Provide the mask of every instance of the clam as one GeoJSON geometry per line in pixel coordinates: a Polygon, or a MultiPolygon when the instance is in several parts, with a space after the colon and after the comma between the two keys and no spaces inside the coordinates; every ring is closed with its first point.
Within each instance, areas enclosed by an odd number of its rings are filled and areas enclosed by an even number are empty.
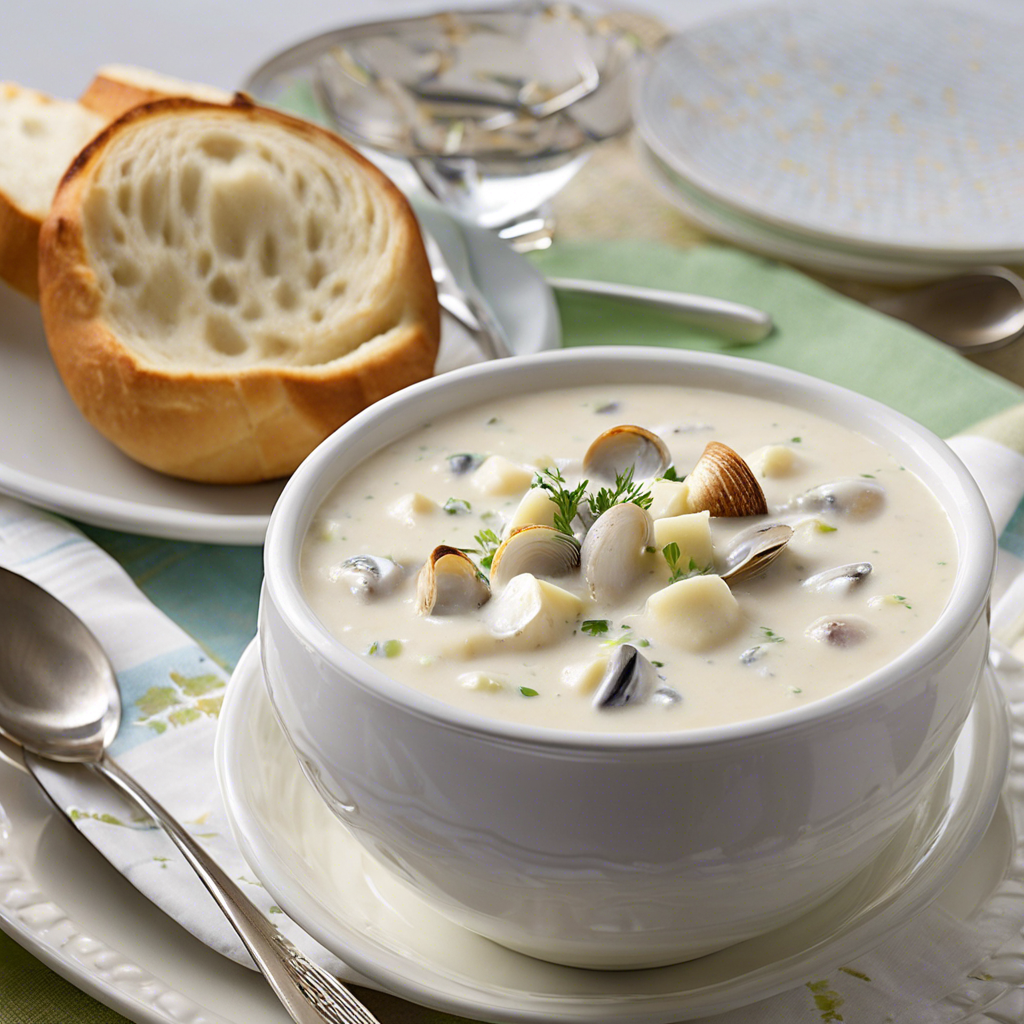
{"type": "Polygon", "coordinates": [[[786,548],[794,533],[792,528],[783,524],[774,524],[743,531],[733,539],[732,546],[722,560],[724,569],[720,574],[724,581],[734,583],[762,572],[786,548]]]}
{"type": "Polygon", "coordinates": [[[753,472],[743,458],[731,448],[719,442],[709,442],[698,461],[686,478],[688,489],[687,501],[690,512],[709,511],[713,517],[739,517],[766,514],[768,510],[764,493],[753,472]]]}
{"type": "Polygon", "coordinates": [[[615,648],[609,659],[604,674],[595,689],[594,708],[620,707],[630,703],[642,703],[658,678],[655,668],[633,645],[623,644],[615,648]]]}
{"type": "Polygon", "coordinates": [[[575,538],[552,527],[544,525],[527,525],[514,530],[500,545],[494,553],[491,565],[491,581],[493,586],[503,586],[520,573],[529,573],[535,576],[557,577],[567,574],[578,566],[580,561],[580,547],[575,538]]]}
{"type": "Polygon", "coordinates": [[[358,555],[346,559],[330,570],[329,577],[332,582],[340,581],[345,583],[353,594],[365,600],[382,596],[392,592],[405,576],[405,570],[399,565],[389,558],[369,555],[358,555]]]}
{"type": "Polygon", "coordinates": [[[580,554],[580,564],[592,598],[600,601],[614,600],[631,589],[644,568],[642,556],[654,542],[653,521],[647,511],[631,501],[611,506],[595,521],[586,534],[580,554]]]}
{"type": "Polygon", "coordinates": [[[858,519],[868,519],[880,511],[884,502],[885,489],[875,481],[865,478],[848,478],[817,486],[792,500],[788,508],[812,512],[832,512],[858,519]]]}
{"type": "Polygon", "coordinates": [[[854,616],[843,618],[834,618],[826,616],[817,620],[809,626],[805,632],[808,637],[817,641],[834,647],[845,648],[853,646],[865,640],[870,632],[870,627],[862,620],[854,616]]]}
{"type": "Polygon", "coordinates": [[[454,475],[464,475],[474,471],[483,463],[484,456],[473,453],[458,453],[449,456],[447,460],[450,472],[454,475]]]}
{"type": "Polygon", "coordinates": [[[617,477],[632,468],[634,481],[651,479],[664,472],[671,463],[671,454],[664,441],[656,434],[640,426],[626,424],[613,427],[603,432],[592,442],[583,459],[583,470],[586,475],[613,484],[617,477]]]}
{"type": "Polygon", "coordinates": [[[472,560],[461,550],[445,545],[439,545],[433,549],[416,578],[416,611],[422,615],[453,615],[475,610],[487,602],[490,596],[490,588],[472,560]]]}
{"type": "Polygon", "coordinates": [[[862,562],[838,566],[823,571],[809,577],[803,581],[802,587],[821,592],[846,593],[868,576],[872,570],[872,563],[862,562]]]}

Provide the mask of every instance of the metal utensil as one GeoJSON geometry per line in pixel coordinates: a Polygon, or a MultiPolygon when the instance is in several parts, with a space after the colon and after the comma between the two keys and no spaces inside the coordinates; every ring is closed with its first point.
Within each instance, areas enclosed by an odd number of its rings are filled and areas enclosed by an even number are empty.
{"type": "Polygon", "coordinates": [[[99,642],[70,609],[28,579],[0,567],[0,734],[24,747],[26,767],[33,768],[32,754],[51,760],[87,764],[135,801],[173,840],[229,920],[290,1016],[299,1024],[378,1024],[375,1017],[337,980],[313,963],[269,922],[181,825],[141,786],[105,753],[120,724],[121,700],[115,673],[99,642]]]}
{"type": "Polygon", "coordinates": [[[869,302],[873,308],[913,325],[953,347],[968,353],[991,351],[1009,344],[1024,335],[1024,280],[1006,268],[993,266],[977,268],[918,288],[869,302]]]}
{"type": "Polygon", "coordinates": [[[468,254],[455,225],[448,240],[448,259],[432,235],[424,232],[425,245],[441,307],[467,330],[488,358],[502,358],[513,355],[506,334],[473,281],[468,254]]]}
{"type": "Polygon", "coordinates": [[[766,313],[750,306],[701,295],[591,280],[547,277],[548,284],[557,290],[583,294],[592,294],[653,307],[672,313],[685,322],[725,336],[734,341],[749,343],[761,341],[770,334],[773,328],[771,317],[766,313]]]}

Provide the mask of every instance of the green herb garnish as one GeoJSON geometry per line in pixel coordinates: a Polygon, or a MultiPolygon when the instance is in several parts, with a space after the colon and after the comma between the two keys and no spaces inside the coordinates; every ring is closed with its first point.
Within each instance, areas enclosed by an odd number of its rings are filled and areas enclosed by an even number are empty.
{"type": "Polygon", "coordinates": [[[610,623],[607,619],[597,619],[593,620],[587,620],[583,621],[580,628],[583,632],[593,636],[601,635],[608,632],[610,623]]]}
{"type": "Polygon", "coordinates": [[[475,535],[474,538],[478,546],[478,550],[484,555],[480,560],[480,565],[488,570],[491,566],[494,553],[496,549],[500,546],[501,540],[493,530],[489,529],[484,529],[475,535]]]}
{"type": "Polygon", "coordinates": [[[575,489],[566,490],[566,481],[558,468],[540,470],[533,479],[532,486],[546,490],[557,507],[553,522],[555,529],[573,537],[572,524],[577,515],[580,502],[584,497],[588,481],[584,480],[575,489]]]}
{"type": "Polygon", "coordinates": [[[469,501],[452,497],[449,497],[442,507],[445,512],[451,515],[467,514],[471,512],[471,505],[469,501]]]}
{"type": "Polygon", "coordinates": [[[679,476],[673,464],[668,467],[659,479],[663,479],[671,481],[682,481],[686,476],[679,476]]]}
{"type": "Polygon", "coordinates": [[[691,556],[688,566],[684,567],[679,564],[681,553],[679,546],[676,542],[671,542],[661,550],[670,570],[669,584],[698,575],[704,575],[711,571],[711,566],[701,568],[691,556]]]}
{"type": "Polygon", "coordinates": [[[534,697],[539,695],[538,691],[529,687],[523,686],[519,688],[519,692],[526,697],[534,697]]]}
{"type": "Polygon", "coordinates": [[[633,483],[634,467],[631,466],[622,473],[616,475],[614,488],[601,488],[596,495],[589,495],[587,499],[592,515],[596,518],[616,504],[633,503],[644,509],[648,509],[653,501],[650,491],[645,491],[642,483],[633,483]]]}
{"type": "Polygon", "coordinates": [[[373,641],[367,651],[368,655],[391,658],[396,657],[402,652],[403,646],[401,641],[396,639],[391,639],[383,642],[373,641]]]}
{"type": "Polygon", "coordinates": [[[766,643],[780,643],[786,639],[769,628],[762,626],[760,629],[766,643]]]}

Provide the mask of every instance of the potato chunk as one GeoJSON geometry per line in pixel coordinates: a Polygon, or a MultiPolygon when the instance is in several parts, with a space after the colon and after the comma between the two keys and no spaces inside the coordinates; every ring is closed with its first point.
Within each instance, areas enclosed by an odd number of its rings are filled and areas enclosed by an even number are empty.
{"type": "Polygon", "coordinates": [[[510,580],[498,598],[492,601],[487,619],[491,634],[505,643],[520,649],[534,649],[554,643],[571,633],[583,608],[583,603],[577,596],[549,582],[540,580],[528,573],[523,573],[510,580]]]}
{"type": "Polygon", "coordinates": [[[554,518],[558,508],[547,490],[540,488],[531,488],[523,497],[505,528],[504,535],[508,536],[514,530],[524,526],[533,525],[554,526],[554,518]]]}
{"type": "Polygon", "coordinates": [[[430,498],[418,492],[413,492],[400,498],[389,507],[389,514],[396,519],[408,526],[415,526],[421,517],[434,514],[439,510],[440,506],[430,498]]]}
{"type": "Polygon", "coordinates": [[[768,478],[784,477],[792,474],[797,467],[799,460],[793,449],[785,445],[768,445],[758,449],[748,457],[747,462],[758,476],[768,478]]]}
{"type": "Polygon", "coordinates": [[[657,479],[650,486],[652,501],[649,510],[652,517],[656,520],[660,518],[675,517],[687,512],[687,485],[682,481],[674,481],[663,479],[657,479]]]}
{"type": "Polygon", "coordinates": [[[714,561],[710,524],[710,513],[706,511],[679,515],[654,520],[655,547],[660,554],[667,545],[675,542],[681,551],[676,565],[687,567],[692,560],[699,569],[703,570],[712,565],[714,561]]]}
{"type": "Polygon", "coordinates": [[[484,461],[473,475],[472,480],[474,487],[483,493],[495,496],[509,496],[521,493],[530,487],[534,474],[532,469],[516,463],[500,455],[491,455],[484,461]]]}
{"type": "Polygon", "coordinates": [[[681,580],[651,595],[648,599],[643,616],[644,629],[654,640],[694,652],[709,650],[732,636],[740,626],[743,619],[738,603],[727,585],[718,575],[704,575],[681,580]]]}

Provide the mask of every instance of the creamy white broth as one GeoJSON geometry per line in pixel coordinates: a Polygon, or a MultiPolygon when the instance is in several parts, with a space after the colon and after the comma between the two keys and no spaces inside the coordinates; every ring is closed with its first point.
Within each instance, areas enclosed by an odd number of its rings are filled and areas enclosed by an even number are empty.
{"type": "MultiPolygon", "coordinates": [[[[313,610],[340,640],[394,678],[445,701],[485,715],[550,727],[619,732],[686,729],[755,718],[815,700],[841,689],[890,661],[928,631],[947,601],[956,569],[955,539],[947,517],[923,483],[874,442],[814,415],[776,403],[710,391],[647,384],[551,391],[494,402],[446,417],[380,451],[341,481],[316,515],[302,548],[302,582],[313,610]],[[538,647],[494,637],[500,589],[482,607],[455,615],[423,615],[416,612],[416,574],[437,544],[465,549],[479,565],[477,534],[487,528],[501,535],[539,468],[557,466],[570,488],[580,481],[583,455],[596,436],[618,423],[645,426],[666,441],[677,475],[689,473],[710,440],[725,443],[749,461],[767,500],[768,516],[710,519],[717,564],[732,536],[756,523],[788,522],[796,531],[786,550],[760,575],[728,585],[736,604],[734,625],[704,649],[691,650],[652,616],[646,599],[669,584],[670,569],[660,549],[646,555],[638,581],[621,601],[596,601],[579,572],[547,578],[552,585],[577,596],[578,614],[569,606],[560,637],[538,647]],[[657,677],[645,699],[619,707],[594,707],[595,668],[624,636],[655,666],[657,677]],[[864,481],[885,491],[880,511],[862,518],[827,511],[778,511],[811,488],[838,480],[864,481]],[[350,576],[337,570],[346,559],[361,555],[389,557],[404,570],[393,592],[368,597],[352,590],[350,576]],[[844,593],[812,591],[802,581],[833,566],[870,562],[871,572],[844,593]],[[459,454],[502,457],[523,470],[499,475],[511,493],[488,493],[494,462],[455,473],[449,458],[459,454]],[[820,619],[848,623],[866,635],[847,647],[807,635],[820,619]],[[655,689],[672,691],[679,696],[650,699],[655,689]]],[[[700,586],[726,587],[708,575],[700,586]]]]}

